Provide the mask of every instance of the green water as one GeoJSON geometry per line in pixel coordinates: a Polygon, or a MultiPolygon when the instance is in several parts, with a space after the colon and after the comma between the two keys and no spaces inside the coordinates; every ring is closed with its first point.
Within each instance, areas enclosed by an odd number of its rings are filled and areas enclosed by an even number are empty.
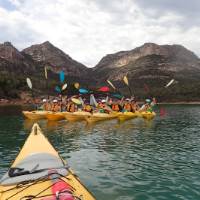
{"type": "MultiPolygon", "coordinates": [[[[200,199],[200,106],[164,106],[168,114],[162,118],[158,117],[150,123],[141,119],[136,119],[120,124],[114,121],[100,123],[93,126],[88,126],[84,123],[69,123],[64,121],[49,123],[44,120],[39,122],[45,134],[51,142],[79,176],[84,183],[95,196],[99,200],[185,200],[196,200],[200,199]]],[[[33,123],[24,119],[20,114],[20,107],[5,107],[0,109],[0,176],[6,171],[27,137],[33,123]]]]}

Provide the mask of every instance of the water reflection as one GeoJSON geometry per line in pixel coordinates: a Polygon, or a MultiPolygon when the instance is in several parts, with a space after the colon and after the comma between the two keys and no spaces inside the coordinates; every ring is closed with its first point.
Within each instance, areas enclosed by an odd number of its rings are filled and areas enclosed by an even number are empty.
{"type": "MultiPolygon", "coordinates": [[[[200,181],[200,119],[200,108],[196,106],[166,106],[167,115],[161,118],[158,116],[154,121],[146,121],[142,119],[135,119],[121,123],[116,120],[107,121],[94,124],[88,124],[84,122],[76,122],[72,123],[65,120],[57,122],[49,122],[43,119],[39,123],[44,133],[70,165],[99,200],[103,199],[108,200],[108,199],[119,200],[123,199],[130,200],[134,199],[138,200],[145,199],[160,199],[164,200],[173,199],[198,199],[200,195],[199,189],[200,181]]],[[[3,173],[16,155],[19,149],[28,135],[34,121],[24,120],[21,115],[17,116],[16,114],[13,116],[4,116],[0,118],[0,173],[3,173]]]]}

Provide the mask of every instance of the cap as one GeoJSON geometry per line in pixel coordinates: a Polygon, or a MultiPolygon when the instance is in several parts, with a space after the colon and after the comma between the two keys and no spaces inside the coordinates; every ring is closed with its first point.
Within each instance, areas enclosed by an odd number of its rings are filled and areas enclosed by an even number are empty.
{"type": "Polygon", "coordinates": [[[58,102],[55,98],[53,101],[53,103],[57,103],[58,102]]]}
{"type": "Polygon", "coordinates": [[[106,103],[106,100],[104,99],[100,101],[103,103],[106,103]]]}
{"type": "Polygon", "coordinates": [[[150,103],[152,101],[149,99],[144,100],[147,102],[145,103],[150,103]]]}
{"type": "Polygon", "coordinates": [[[43,99],[42,102],[47,102],[47,100],[45,99],[43,99]]]}

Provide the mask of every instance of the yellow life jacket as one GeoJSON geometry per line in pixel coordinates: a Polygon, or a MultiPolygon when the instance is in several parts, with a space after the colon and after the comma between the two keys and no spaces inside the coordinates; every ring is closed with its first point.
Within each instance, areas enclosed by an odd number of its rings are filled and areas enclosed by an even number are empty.
{"type": "Polygon", "coordinates": [[[84,111],[89,112],[93,111],[92,110],[92,107],[89,105],[85,105],[84,110],[84,111]]]}

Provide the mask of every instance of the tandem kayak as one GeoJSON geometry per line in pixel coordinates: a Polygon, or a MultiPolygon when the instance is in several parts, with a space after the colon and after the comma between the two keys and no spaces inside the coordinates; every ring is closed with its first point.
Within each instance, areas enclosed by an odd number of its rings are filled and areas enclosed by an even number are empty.
{"type": "Polygon", "coordinates": [[[156,115],[156,113],[154,112],[141,112],[140,114],[142,118],[149,120],[153,119],[156,115]]]}
{"type": "Polygon", "coordinates": [[[138,113],[134,112],[136,113],[130,112],[123,112],[125,113],[120,113],[118,114],[118,118],[121,122],[122,121],[133,119],[137,117],[138,117],[138,113]]]}
{"type": "Polygon", "coordinates": [[[114,119],[118,117],[118,113],[113,113],[109,114],[105,113],[94,113],[89,116],[86,116],[85,119],[88,123],[96,123],[94,122],[109,120],[114,119]]]}
{"type": "Polygon", "coordinates": [[[65,118],[62,112],[47,112],[46,117],[49,121],[57,121],[65,119],[65,118]]]}
{"type": "Polygon", "coordinates": [[[87,189],[81,182],[77,176],[71,170],[67,164],[60,156],[54,148],[48,141],[42,133],[38,125],[34,124],[31,132],[23,147],[12,165],[6,174],[1,178],[0,183],[0,200],[37,200],[75,200],[79,199],[90,200],[95,200],[95,198],[87,189]]]}
{"type": "Polygon", "coordinates": [[[69,112],[63,112],[63,116],[69,121],[81,121],[85,120],[85,117],[91,116],[91,113],[82,111],[79,111],[71,113],[69,112]]]}
{"type": "Polygon", "coordinates": [[[45,119],[46,117],[46,113],[47,115],[48,111],[22,111],[23,115],[27,118],[33,120],[45,119]]]}

